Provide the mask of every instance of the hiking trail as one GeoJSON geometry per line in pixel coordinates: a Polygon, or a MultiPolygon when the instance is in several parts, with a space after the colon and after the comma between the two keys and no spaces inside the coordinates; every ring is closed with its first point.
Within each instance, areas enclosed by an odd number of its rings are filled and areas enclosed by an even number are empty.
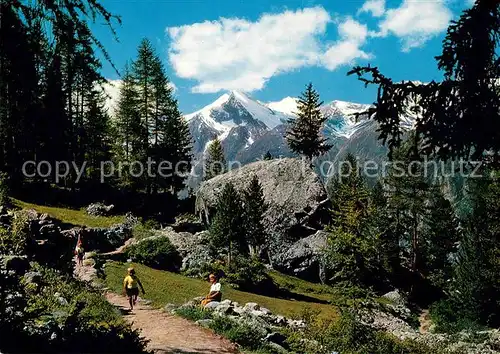
{"type": "MultiPolygon", "coordinates": [[[[120,310],[125,320],[131,323],[134,329],[139,329],[142,337],[149,341],[146,349],[156,354],[236,354],[240,352],[235,345],[226,339],[217,335],[208,329],[202,328],[194,323],[182,318],[159,310],[147,305],[143,299],[139,298],[134,310],[130,312],[127,297],[114,293],[108,291],[105,295],[107,300],[120,310]]],[[[85,262],[83,266],[75,266],[75,276],[80,279],[91,282],[95,275],[95,269],[89,262],[85,262]]]]}

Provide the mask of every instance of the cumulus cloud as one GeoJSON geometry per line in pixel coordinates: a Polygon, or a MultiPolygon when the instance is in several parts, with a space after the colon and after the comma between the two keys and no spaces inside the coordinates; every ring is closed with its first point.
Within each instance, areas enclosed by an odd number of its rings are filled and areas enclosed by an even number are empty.
{"type": "Polygon", "coordinates": [[[322,46],[319,37],[325,33],[327,24],[332,21],[327,11],[322,6],[294,11],[287,11],[277,14],[264,14],[255,22],[234,18],[222,18],[217,21],[208,21],[177,27],[168,28],[167,31],[172,41],[169,51],[169,59],[178,77],[197,80],[198,84],[193,88],[194,92],[210,93],[222,90],[238,89],[244,91],[250,91],[262,89],[269,78],[277,74],[291,71],[306,66],[316,65],[321,58],[322,46]]]}
{"type": "Polygon", "coordinates": [[[380,23],[380,35],[385,36],[392,34],[400,38],[403,45],[403,51],[408,51],[415,47],[419,47],[432,38],[446,29],[453,16],[451,11],[447,6],[444,0],[423,1],[411,0],[404,0],[398,8],[391,9],[387,10],[384,18],[380,23]]]}
{"type": "Polygon", "coordinates": [[[367,26],[358,22],[350,17],[349,17],[341,23],[340,22],[338,30],[340,39],[323,54],[322,62],[325,67],[330,70],[334,70],[343,65],[352,65],[356,59],[369,59],[373,57],[372,55],[361,50],[361,46],[366,42],[369,33],[367,26]]]}
{"type": "Polygon", "coordinates": [[[363,5],[361,9],[358,12],[358,14],[363,13],[370,13],[375,17],[380,17],[384,15],[385,13],[385,0],[367,0],[363,5]]]}

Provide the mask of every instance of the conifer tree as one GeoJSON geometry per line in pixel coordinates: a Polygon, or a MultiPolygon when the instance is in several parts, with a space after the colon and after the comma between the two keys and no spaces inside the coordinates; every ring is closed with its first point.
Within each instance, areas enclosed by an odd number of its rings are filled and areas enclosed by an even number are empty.
{"type": "Polygon", "coordinates": [[[431,190],[428,206],[428,212],[424,219],[424,238],[422,248],[424,273],[432,284],[444,290],[449,287],[448,281],[453,277],[453,266],[452,257],[456,252],[456,247],[459,240],[459,227],[458,222],[451,204],[442,194],[437,186],[431,190]]]}
{"type": "Polygon", "coordinates": [[[400,242],[399,238],[401,230],[397,230],[396,218],[394,214],[389,211],[387,194],[381,181],[377,181],[371,192],[370,197],[373,208],[371,217],[378,236],[379,259],[382,267],[385,271],[390,282],[397,286],[400,284],[401,266],[401,257],[400,242]]]}
{"type": "Polygon", "coordinates": [[[254,255],[258,255],[260,250],[266,247],[266,240],[267,242],[266,234],[263,223],[263,220],[268,209],[268,205],[264,197],[264,193],[261,185],[257,177],[258,176],[253,176],[249,186],[243,193],[243,201],[245,214],[244,215],[244,221],[245,225],[244,228],[247,235],[247,239],[251,254],[254,255]]]}
{"type": "MultiPolygon", "coordinates": [[[[142,138],[145,134],[142,132],[144,128],[141,122],[140,115],[137,108],[137,104],[138,96],[134,79],[128,66],[126,66],[123,74],[116,114],[116,133],[117,137],[115,147],[115,155],[119,161],[134,161],[138,156],[142,160],[145,153],[142,138]]],[[[139,188],[129,175],[123,175],[120,183],[124,186],[129,186],[134,189],[139,188]]]]}
{"type": "Polygon", "coordinates": [[[208,148],[206,161],[205,164],[204,176],[204,180],[208,180],[212,178],[225,172],[227,168],[226,161],[224,156],[224,152],[221,141],[216,137],[210,144],[208,148]]]}
{"type": "Polygon", "coordinates": [[[388,204],[390,212],[395,216],[395,220],[394,231],[398,233],[402,231],[400,242],[407,246],[403,249],[408,257],[405,257],[409,268],[415,276],[423,265],[422,255],[423,239],[421,226],[427,209],[426,203],[429,197],[430,188],[424,173],[423,159],[416,154],[414,147],[414,136],[412,136],[405,145],[395,151],[393,160],[385,180],[385,184],[388,190],[388,204]]]}
{"type": "Polygon", "coordinates": [[[475,2],[473,7],[464,11],[458,20],[451,23],[443,43],[442,54],[436,57],[438,70],[442,70],[444,78],[442,82],[432,82],[424,84],[407,81],[394,81],[382,74],[377,67],[356,67],[348,74],[355,74],[366,86],[372,84],[378,86],[376,103],[369,113],[379,124],[380,139],[387,143],[392,150],[401,145],[404,140],[405,128],[400,119],[408,115],[408,109],[417,108],[415,128],[420,141],[426,142],[417,146],[421,153],[442,159],[472,159],[478,161],[498,160],[500,156],[500,105],[499,86],[500,68],[497,55],[500,41],[500,6],[497,1],[481,0],[475,2]],[[418,102],[417,107],[411,107],[413,102],[418,102]]]}
{"type": "Polygon", "coordinates": [[[301,95],[298,102],[298,107],[297,118],[288,120],[289,127],[285,136],[288,144],[291,150],[307,157],[311,161],[313,157],[321,155],[327,152],[332,146],[327,143],[327,138],[322,137],[321,133],[324,122],[328,119],[321,113],[320,108],[323,103],[320,99],[319,95],[314,89],[312,83],[307,85],[306,89],[301,95]]]}
{"type": "Polygon", "coordinates": [[[228,255],[228,265],[231,266],[231,260],[238,254],[245,254],[249,251],[246,239],[246,233],[244,227],[244,210],[241,197],[232,183],[227,183],[222,190],[217,200],[216,209],[216,213],[210,227],[210,233],[212,245],[217,248],[223,248],[227,249],[228,255]]]}
{"type": "Polygon", "coordinates": [[[263,160],[267,161],[268,160],[272,160],[273,158],[273,157],[270,152],[271,151],[267,151],[263,158],[263,160]]]}
{"type": "Polygon", "coordinates": [[[353,155],[348,154],[341,168],[339,175],[334,178],[329,189],[329,193],[332,204],[333,222],[330,230],[330,234],[325,252],[325,258],[327,266],[327,270],[331,273],[329,281],[334,283],[339,282],[354,285],[373,285],[379,281],[376,243],[377,237],[375,230],[370,221],[371,208],[369,201],[369,192],[363,180],[356,160],[353,155]]]}
{"type": "Polygon", "coordinates": [[[166,137],[165,144],[168,150],[168,154],[167,155],[174,169],[172,176],[169,181],[169,184],[174,194],[177,193],[185,187],[185,181],[192,167],[192,146],[193,142],[187,122],[178,109],[176,100],[172,98],[171,105],[171,109],[166,124],[166,137]]]}
{"type": "Polygon", "coordinates": [[[110,159],[111,155],[111,143],[110,139],[111,133],[111,126],[109,116],[104,107],[104,94],[96,89],[89,94],[88,99],[88,110],[84,116],[83,129],[84,142],[83,149],[85,153],[85,161],[87,161],[87,169],[90,180],[95,184],[99,182],[100,178],[100,169],[101,163],[110,159]]]}

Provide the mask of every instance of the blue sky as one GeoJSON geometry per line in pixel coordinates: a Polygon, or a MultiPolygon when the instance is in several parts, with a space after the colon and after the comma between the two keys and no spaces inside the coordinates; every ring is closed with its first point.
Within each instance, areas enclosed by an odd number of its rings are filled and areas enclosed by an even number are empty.
{"type": "MultiPolygon", "coordinates": [[[[255,98],[265,102],[279,100],[287,96],[298,96],[307,82],[312,81],[324,101],[339,100],[367,103],[374,102],[375,89],[367,89],[353,77],[347,77],[346,72],[355,64],[371,64],[395,80],[411,80],[428,81],[441,78],[433,58],[440,53],[441,43],[449,21],[458,17],[461,11],[470,5],[470,0],[291,0],[103,0],[103,4],[113,13],[122,16],[122,26],[116,26],[119,42],[115,41],[107,28],[99,24],[93,26],[95,33],[108,50],[115,65],[121,70],[127,61],[135,58],[138,44],[145,36],[152,41],[164,62],[169,76],[175,87],[181,110],[185,113],[190,113],[213,101],[227,90],[245,91],[255,98]]],[[[107,78],[115,80],[120,78],[106,62],[102,71],[107,78]]]]}

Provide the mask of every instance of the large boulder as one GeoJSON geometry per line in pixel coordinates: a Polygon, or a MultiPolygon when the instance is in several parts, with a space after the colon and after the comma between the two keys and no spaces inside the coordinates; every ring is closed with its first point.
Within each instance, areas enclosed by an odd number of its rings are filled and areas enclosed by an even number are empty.
{"type": "Polygon", "coordinates": [[[319,231],[314,234],[299,240],[292,245],[290,247],[287,251],[275,257],[275,262],[274,266],[284,272],[308,279],[321,279],[321,273],[323,265],[321,259],[322,250],[326,247],[327,241],[328,233],[324,231],[319,231]]]}
{"type": "Polygon", "coordinates": [[[168,237],[173,246],[174,246],[182,259],[181,271],[189,271],[190,273],[194,273],[216,260],[209,243],[208,231],[199,232],[195,234],[193,234],[186,232],[177,232],[171,228],[167,228],[156,232],[163,236],[168,237]]]}
{"type": "Polygon", "coordinates": [[[264,161],[258,161],[215,177],[203,183],[196,194],[196,212],[205,222],[210,223],[214,213],[218,195],[227,182],[233,183],[236,189],[242,191],[247,189],[253,177],[257,176],[262,186],[265,199],[269,205],[269,209],[263,221],[264,225],[270,236],[270,252],[273,257],[287,250],[289,246],[299,239],[315,233],[328,220],[328,198],[323,184],[318,176],[306,161],[298,159],[287,158],[264,161]]]}

